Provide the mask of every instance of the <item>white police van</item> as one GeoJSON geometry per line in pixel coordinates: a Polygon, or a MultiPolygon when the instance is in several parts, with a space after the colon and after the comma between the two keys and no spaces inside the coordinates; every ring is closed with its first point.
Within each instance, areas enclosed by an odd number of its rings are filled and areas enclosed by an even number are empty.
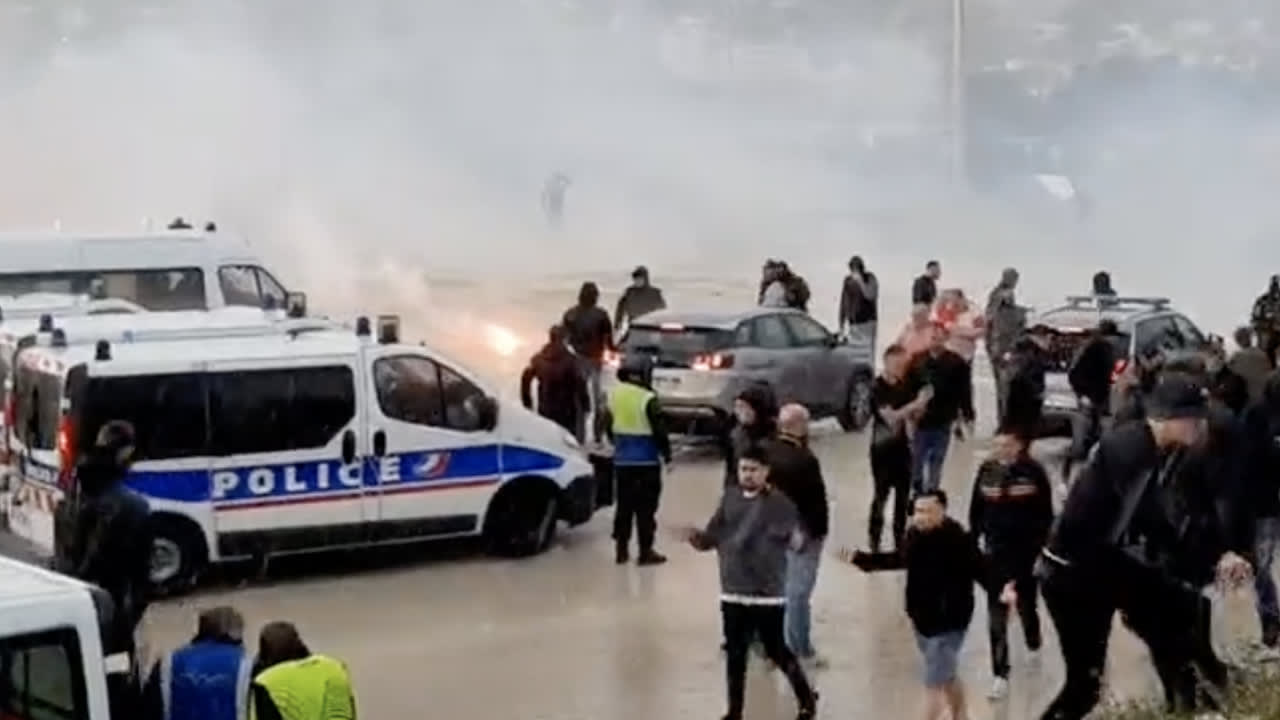
{"type": "Polygon", "coordinates": [[[235,305],[283,307],[286,297],[285,287],[268,271],[244,241],[218,233],[211,224],[201,231],[186,227],[159,232],[107,235],[91,235],[60,233],[0,233],[0,256],[4,262],[0,274],[0,296],[19,296],[34,293],[86,294],[96,297],[124,298],[149,310],[193,310],[235,305]]]}
{"type": "Polygon", "coordinates": [[[130,666],[128,656],[105,656],[112,611],[111,599],[100,589],[26,563],[0,556],[0,719],[108,720],[110,714],[108,673],[127,673],[130,666]]]}
{"type": "Polygon", "coordinates": [[[15,451],[20,493],[46,498],[37,508],[19,504],[10,508],[10,525],[22,525],[44,550],[53,550],[53,512],[58,502],[75,491],[73,467],[79,451],[109,419],[128,419],[137,430],[137,461],[127,483],[151,502],[157,540],[152,575],[159,585],[180,587],[192,581],[205,563],[294,552],[483,534],[505,553],[530,554],[548,547],[560,519],[574,525],[587,521],[596,509],[593,470],[575,439],[558,426],[515,403],[501,403],[468,371],[423,346],[399,343],[397,320],[382,317],[376,342],[367,319],[359,319],[354,330],[324,330],[255,337],[20,348],[14,359],[18,399],[14,428],[22,439],[15,451]]]}

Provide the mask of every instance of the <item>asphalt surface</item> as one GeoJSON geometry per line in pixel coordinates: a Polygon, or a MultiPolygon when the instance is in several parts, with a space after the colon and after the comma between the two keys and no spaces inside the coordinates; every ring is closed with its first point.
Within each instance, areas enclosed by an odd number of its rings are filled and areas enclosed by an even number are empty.
{"type": "MultiPolygon", "coordinates": [[[[604,511],[588,525],[562,533],[552,549],[540,557],[517,561],[490,559],[469,543],[323,556],[274,564],[266,579],[245,580],[232,572],[187,597],[165,601],[150,610],[144,631],[151,648],[168,649],[188,639],[200,608],[231,603],[245,614],[252,638],[262,623],[283,618],[297,623],[312,649],[344,659],[353,671],[362,716],[380,718],[443,717],[502,720],[518,717],[557,720],[715,718],[724,710],[715,555],[695,553],[666,534],[660,544],[671,560],[662,567],[614,566],[609,531],[610,511],[604,511]]],[[[863,543],[870,488],[865,438],[820,425],[815,442],[833,493],[833,531],[815,599],[815,640],[830,666],[816,674],[824,718],[893,718],[913,716],[920,700],[918,655],[904,610],[901,573],[865,574],[832,556],[837,546],[863,543]]],[[[1038,666],[1032,664],[1014,627],[1012,688],[1008,700],[993,705],[984,698],[990,679],[982,595],[963,653],[962,672],[970,691],[974,718],[1032,718],[1061,680],[1061,664],[1052,630],[1038,666]]],[[[660,519],[666,527],[705,520],[719,497],[722,464],[703,448],[685,449],[666,483],[660,519]]],[[[1134,639],[1118,629],[1109,672],[1109,690],[1121,698],[1150,694],[1156,684],[1134,639]]],[[[755,660],[749,681],[748,718],[790,718],[795,711],[784,681],[755,660]]],[[[957,499],[955,513],[962,517],[980,442],[956,444],[948,461],[945,486],[957,499]]],[[[1255,633],[1248,597],[1233,598],[1219,614],[1236,635],[1255,633]]]]}

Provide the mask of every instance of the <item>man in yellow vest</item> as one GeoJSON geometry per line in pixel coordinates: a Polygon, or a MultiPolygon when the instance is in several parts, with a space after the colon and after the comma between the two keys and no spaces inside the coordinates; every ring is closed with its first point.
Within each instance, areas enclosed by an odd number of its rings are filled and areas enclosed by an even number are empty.
{"type": "Polygon", "coordinates": [[[616,562],[621,565],[629,561],[629,545],[634,522],[638,543],[637,565],[656,565],[666,562],[666,557],[655,551],[656,517],[662,486],[662,466],[671,462],[671,450],[658,398],[650,388],[651,365],[645,358],[629,359],[618,370],[619,384],[611,391],[602,421],[614,447],[614,471],[617,489],[613,536],[616,543],[616,562]]]}
{"type": "Polygon", "coordinates": [[[311,653],[301,639],[296,627],[286,622],[273,622],[265,626],[260,635],[259,657],[255,665],[249,714],[251,720],[356,720],[355,700],[348,672],[344,664],[326,656],[311,653]]]}

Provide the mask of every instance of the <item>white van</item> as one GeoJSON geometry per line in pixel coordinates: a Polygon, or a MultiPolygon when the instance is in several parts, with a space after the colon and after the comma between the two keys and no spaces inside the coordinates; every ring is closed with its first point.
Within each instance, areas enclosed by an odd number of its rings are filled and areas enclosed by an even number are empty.
{"type": "Polygon", "coordinates": [[[377,342],[363,317],[353,330],[330,330],[259,337],[20,348],[15,356],[17,484],[9,512],[10,526],[50,552],[55,505],[74,488],[73,467],[80,448],[108,420],[125,419],[137,430],[137,461],[127,483],[150,500],[157,538],[152,577],[159,585],[181,587],[191,582],[207,562],[334,548],[484,534],[501,550],[519,555],[540,551],[549,545],[560,519],[574,525],[587,521],[596,509],[593,469],[573,435],[518,404],[497,401],[492,390],[461,366],[422,346],[399,343],[397,321],[381,318],[377,342]]]}
{"type": "Polygon", "coordinates": [[[0,296],[18,296],[36,293],[86,294],[95,297],[123,298],[151,310],[186,310],[216,308],[228,305],[263,307],[269,301],[282,308],[287,291],[243,241],[214,231],[181,230],[119,235],[35,234],[0,233],[0,258],[4,258],[0,276],[0,296]]]}
{"type": "MultiPolygon", "coordinates": [[[[104,591],[32,565],[0,556],[0,718],[20,720],[54,719],[63,720],[108,720],[110,715],[107,675],[110,670],[103,645],[111,619],[112,603],[104,591]]],[[[114,670],[127,672],[128,658],[111,657],[124,665],[114,670]]]]}
{"type": "MultiPolygon", "coordinates": [[[[4,412],[0,427],[0,462],[7,463],[12,439],[9,430],[12,421],[14,377],[11,371],[11,362],[18,346],[34,344],[91,344],[101,339],[117,342],[138,342],[142,341],[261,335],[341,327],[335,322],[321,318],[293,318],[284,310],[265,310],[247,307],[226,307],[208,311],[139,312],[76,313],[60,317],[46,312],[37,318],[22,318],[0,323],[0,378],[3,382],[3,391],[0,395],[4,412]]],[[[291,292],[289,302],[293,304],[297,315],[305,312],[305,298],[291,292]]]]}

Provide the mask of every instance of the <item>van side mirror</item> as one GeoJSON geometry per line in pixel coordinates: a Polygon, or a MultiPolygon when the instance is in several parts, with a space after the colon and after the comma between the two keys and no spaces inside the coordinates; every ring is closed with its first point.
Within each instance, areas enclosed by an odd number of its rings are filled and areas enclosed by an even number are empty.
{"type": "Polygon", "coordinates": [[[291,318],[301,318],[306,316],[307,312],[307,301],[306,294],[302,292],[286,292],[285,307],[287,316],[291,318]]]}
{"type": "Polygon", "coordinates": [[[476,398],[476,410],[480,429],[487,431],[491,431],[496,428],[498,420],[498,404],[495,398],[485,395],[476,398]]]}

